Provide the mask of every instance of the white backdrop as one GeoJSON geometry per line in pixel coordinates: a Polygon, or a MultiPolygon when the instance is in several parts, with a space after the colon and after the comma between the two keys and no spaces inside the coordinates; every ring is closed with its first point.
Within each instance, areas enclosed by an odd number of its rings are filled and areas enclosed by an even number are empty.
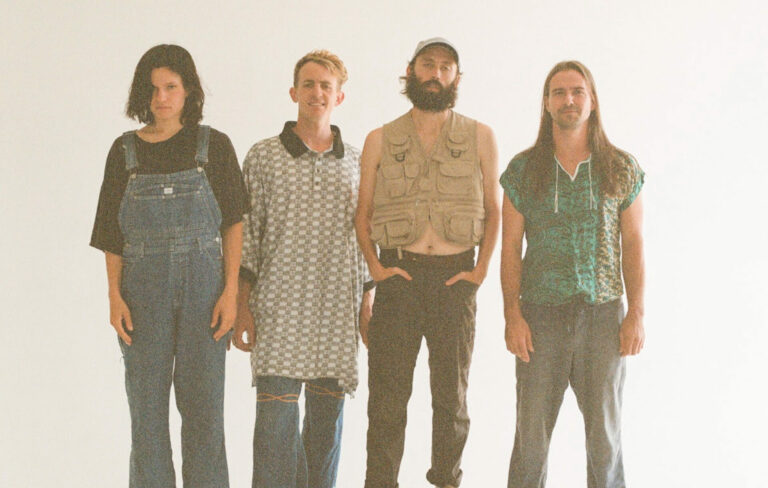
{"type": "MultiPolygon", "coordinates": [[[[459,47],[464,74],[456,109],[495,128],[502,166],[535,139],[543,77],[558,60],[582,60],[595,74],[607,134],[615,144],[634,153],[647,173],[645,192],[647,277],[646,308],[647,348],[629,361],[624,414],[624,448],[628,483],[634,487],[740,487],[766,484],[765,364],[758,356],[768,338],[765,306],[768,233],[765,226],[765,130],[768,126],[768,44],[764,30],[768,16],[763,2],[667,1],[623,2],[545,0],[536,2],[385,1],[292,1],[210,2],[4,2],[0,19],[0,165],[1,292],[0,299],[0,487],[110,487],[127,485],[129,421],[120,354],[109,322],[103,255],[88,245],[107,149],[121,132],[138,126],[122,115],[133,70],[142,52],[161,42],[179,43],[193,54],[206,89],[205,121],[229,134],[241,159],[253,142],[276,134],[297,112],[288,95],[294,62],[310,49],[327,48],[339,54],[350,70],[346,101],[333,114],[347,141],[361,147],[366,133],[409,108],[397,82],[417,41],[437,35],[448,37],[459,47]]],[[[466,488],[504,486],[514,430],[514,362],[502,342],[503,323],[497,251],[487,280],[479,292],[477,336],[469,393],[472,426],[463,462],[466,488]]],[[[251,440],[255,401],[246,354],[232,350],[227,367],[226,430],[232,487],[250,487],[251,440]]],[[[400,481],[405,488],[428,486],[430,413],[427,368],[423,356],[417,368],[400,481]]],[[[568,392],[555,433],[550,458],[550,487],[585,486],[584,431],[572,393],[568,392]]],[[[367,382],[364,350],[360,356],[361,386],[346,408],[339,488],[361,487],[364,476],[367,382]]]]}

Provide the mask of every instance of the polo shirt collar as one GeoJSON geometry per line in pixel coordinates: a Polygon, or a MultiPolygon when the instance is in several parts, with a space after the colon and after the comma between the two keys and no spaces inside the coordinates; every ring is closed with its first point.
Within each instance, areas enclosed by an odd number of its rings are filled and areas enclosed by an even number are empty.
{"type": "MultiPolygon", "coordinates": [[[[297,158],[310,150],[293,130],[297,123],[294,121],[287,121],[284,126],[283,130],[279,136],[281,142],[292,157],[297,158]]],[[[340,130],[337,126],[331,124],[331,130],[333,134],[333,143],[331,153],[338,159],[344,158],[344,145],[341,137],[340,130]]]]}

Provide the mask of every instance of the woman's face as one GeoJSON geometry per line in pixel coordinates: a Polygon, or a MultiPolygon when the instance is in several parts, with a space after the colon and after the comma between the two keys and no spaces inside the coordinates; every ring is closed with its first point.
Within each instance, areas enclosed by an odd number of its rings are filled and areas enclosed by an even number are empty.
{"type": "Polygon", "coordinates": [[[152,70],[151,75],[151,81],[153,88],[153,92],[150,104],[150,109],[155,118],[155,122],[162,121],[180,121],[187,93],[183,85],[182,80],[180,75],[166,67],[160,67],[152,70]]]}

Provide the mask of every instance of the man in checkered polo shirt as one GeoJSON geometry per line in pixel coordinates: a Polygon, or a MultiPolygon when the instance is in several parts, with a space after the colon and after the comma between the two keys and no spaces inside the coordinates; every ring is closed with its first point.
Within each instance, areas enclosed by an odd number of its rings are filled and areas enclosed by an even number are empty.
{"type": "Polygon", "coordinates": [[[358,330],[370,319],[372,295],[363,289],[368,277],[366,264],[357,246],[353,224],[359,178],[359,150],[343,142],[338,127],[330,125],[331,111],[345,99],[341,89],[348,76],[342,60],[328,51],[312,51],[296,63],[290,96],[298,106],[298,121],[286,123],[280,135],[255,143],[245,158],[243,168],[253,207],[244,222],[244,239],[237,318],[233,342],[237,348],[251,352],[253,384],[258,392],[254,441],[253,488],[332,488],[335,484],[339,458],[345,394],[354,392],[357,382],[358,330]],[[303,429],[300,433],[298,399],[303,386],[305,390],[305,415],[303,429]]]}

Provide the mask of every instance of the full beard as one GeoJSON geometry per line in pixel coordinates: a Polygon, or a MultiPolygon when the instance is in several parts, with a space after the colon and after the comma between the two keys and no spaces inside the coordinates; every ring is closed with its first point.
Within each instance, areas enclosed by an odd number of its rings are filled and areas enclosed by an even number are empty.
{"type": "Polygon", "coordinates": [[[454,107],[457,97],[457,79],[445,88],[437,80],[429,80],[422,83],[418,79],[413,72],[406,77],[406,84],[404,93],[417,109],[432,112],[440,112],[454,107]],[[435,86],[440,89],[435,92],[426,89],[430,86],[435,86]]]}

